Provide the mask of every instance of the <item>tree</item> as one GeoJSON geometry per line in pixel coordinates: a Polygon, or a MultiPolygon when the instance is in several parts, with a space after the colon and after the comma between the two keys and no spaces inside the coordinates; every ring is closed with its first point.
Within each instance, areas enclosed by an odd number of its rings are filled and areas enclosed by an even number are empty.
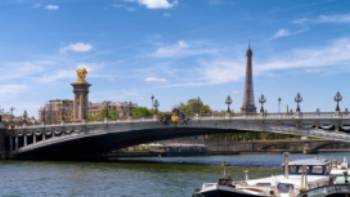
{"type": "Polygon", "coordinates": [[[151,111],[148,108],[144,107],[134,107],[132,110],[132,117],[135,118],[139,118],[148,117],[152,115],[151,111]]]}
{"type": "Polygon", "coordinates": [[[179,107],[180,112],[184,113],[187,115],[201,114],[204,115],[211,113],[211,111],[210,107],[202,102],[200,98],[198,98],[188,99],[187,103],[180,103],[179,107]]]}

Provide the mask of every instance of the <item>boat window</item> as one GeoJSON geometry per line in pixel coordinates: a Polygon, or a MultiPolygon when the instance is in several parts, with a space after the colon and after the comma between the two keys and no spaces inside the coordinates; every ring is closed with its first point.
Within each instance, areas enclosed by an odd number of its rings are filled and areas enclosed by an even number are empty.
{"type": "Polygon", "coordinates": [[[294,187],[292,184],[281,183],[280,182],[277,186],[278,191],[281,193],[288,193],[295,188],[294,187]]]}
{"type": "MultiPolygon", "coordinates": [[[[303,166],[299,166],[298,170],[298,174],[302,174],[303,172],[303,166]]],[[[306,173],[308,174],[310,167],[311,166],[306,166],[306,173]]]]}
{"type": "Polygon", "coordinates": [[[256,186],[266,187],[270,187],[271,185],[271,183],[256,183],[256,186]]]}
{"type": "Polygon", "coordinates": [[[323,174],[323,166],[312,166],[311,173],[312,174],[323,174]]]}
{"type": "Polygon", "coordinates": [[[289,166],[289,172],[292,174],[297,174],[297,166],[289,166]]]}

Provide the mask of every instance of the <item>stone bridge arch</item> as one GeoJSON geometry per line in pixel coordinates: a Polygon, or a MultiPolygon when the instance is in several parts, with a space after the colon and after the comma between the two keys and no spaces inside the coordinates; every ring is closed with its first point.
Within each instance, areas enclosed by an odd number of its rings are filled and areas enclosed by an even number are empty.
{"type": "MultiPolygon", "coordinates": [[[[168,139],[198,135],[224,133],[228,133],[238,131],[246,131],[263,132],[320,138],[326,140],[350,142],[350,135],[346,133],[333,131],[315,127],[316,122],[322,125],[330,123],[332,119],[328,118],[321,119],[312,117],[311,118],[288,116],[270,116],[262,116],[222,117],[210,117],[198,118],[190,121],[185,124],[164,124],[155,119],[99,122],[79,123],[52,125],[45,125],[29,127],[22,127],[9,131],[9,151],[11,156],[15,158],[56,159],[67,159],[72,160],[95,158],[105,152],[139,144],[168,139]]],[[[350,124],[350,119],[340,119],[338,118],[334,120],[341,126],[350,124]]]]}

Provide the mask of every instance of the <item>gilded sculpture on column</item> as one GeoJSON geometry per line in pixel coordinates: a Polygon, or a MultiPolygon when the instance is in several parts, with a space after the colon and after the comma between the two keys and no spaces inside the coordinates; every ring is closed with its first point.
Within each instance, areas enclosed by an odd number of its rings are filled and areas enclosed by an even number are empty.
{"type": "Polygon", "coordinates": [[[83,83],[87,83],[86,78],[86,77],[88,73],[86,68],[78,68],[76,72],[77,76],[77,78],[76,83],[83,84],[83,83]]]}

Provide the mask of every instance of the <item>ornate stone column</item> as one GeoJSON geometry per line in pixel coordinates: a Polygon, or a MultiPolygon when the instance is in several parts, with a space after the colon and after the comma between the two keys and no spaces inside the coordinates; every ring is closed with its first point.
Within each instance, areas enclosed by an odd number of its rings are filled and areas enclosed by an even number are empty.
{"type": "Polygon", "coordinates": [[[88,96],[90,84],[86,81],[87,70],[85,68],[81,68],[77,70],[77,78],[76,82],[72,83],[74,96],[73,113],[73,121],[79,122],[88,120],[88,96]]]}

